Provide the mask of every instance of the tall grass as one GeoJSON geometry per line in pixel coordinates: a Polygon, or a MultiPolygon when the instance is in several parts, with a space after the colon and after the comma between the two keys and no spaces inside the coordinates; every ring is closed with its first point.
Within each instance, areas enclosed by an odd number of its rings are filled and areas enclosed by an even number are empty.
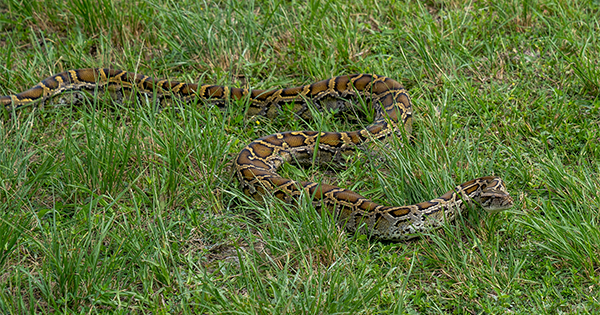
{"type": "Polygon", "coordinates": [[[599,186],[600,134],[598,10],[592,1],[319,1],[44,1],[6,0],[0,4],[0,95],[22,92],[46,77],[69,68],[112,67],[174,80],[264,89],[304,84],[341,74],[364,72],[389,76],[405,84],[413,98],[415,111],[414,141],[393,138],[348,157],[343,166],[284,167],[282,173],[290,178],[339,184],[387,205],[411,204],[440,196],[460,182],[484,175],[502,176],[517,204],[512,210],[489,216],[475,206],[457,218],[456,222],[406,243],[382,242],[342,230],[330,215],[317,212],[308,201],[286,204],[267,195],[264,204],[249,199],[239,189],[230,166],[239,149],[254,139],[282,130],[346,130],[359,128],[366,123],[325,113],[305,123],[284,112],[274,120],[244,117],[247,101],[234,102],[224,111],[202,104],[173,104],[173,108],[157,108],[151,100],[117,105],[106,95],[97,95],[81,106],[33,106],[1,120],[0,129],[0,313],[348,313],[597,313],[600,309],[599,186]]]}

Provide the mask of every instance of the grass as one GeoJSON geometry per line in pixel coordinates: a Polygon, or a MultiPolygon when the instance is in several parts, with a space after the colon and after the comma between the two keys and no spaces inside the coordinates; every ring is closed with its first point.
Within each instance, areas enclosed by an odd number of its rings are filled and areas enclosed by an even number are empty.
{"type": "Polygon", "coordinates": [[[268,197],[264,205],[247,199],[238,188],[231,169],[233,156],[250,140],[282,130],[347,130],[358,126],[342,118],[325,116],[305,123],[284,115],[276,120],[244,118],[244,102],[233,104],[224,112],[195,103],[175,110],[133,105],[117,107],[107,97],[97,96],[80,108],[46,106],[24,110],[0,123],[0,312],[8,314],[36,313],[306,313],[365,313],[369,314],[460,313],[596,313],[600,312],[600,131],[599,2],[594,0],[414,1],[170,1],[4,0],[0,5],[0,95],[22,92],[48,76],[71,68],[112,67],[176,80],[258,88],[297,86],[336,75],[361,72],[382,74],[403,82],[413,97],[415,112],[414,144],[392,139],[387,145],[353,155],[341,169],[284,167],[284,175],[297,179],[337,183],[387,205],[411,204],[437,197],[461,181],[492,174],[503,177],[516,201],[513,210],[490,216],[472,208],[453,224],[406,244],[381,242],[340,230],[330,216],[317,214],[310,204],[289,205],[268,197]]]}

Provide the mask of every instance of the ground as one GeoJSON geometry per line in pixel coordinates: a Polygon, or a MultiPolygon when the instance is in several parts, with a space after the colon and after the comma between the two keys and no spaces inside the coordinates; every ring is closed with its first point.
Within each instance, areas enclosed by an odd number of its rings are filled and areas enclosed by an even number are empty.
{"type": "Polygon", "coordinates": [[[111,67],[173,80],[263,89],[296,86],[342,74],[375,73],[403,82],[414,100],[414,141],[395,139],[349,157],[343,166],[302,168],[287,165],[282,173],[291,178],[336,184],[388,205],[405,205],[432,199],[469,179],[489,175],[502,176],[516,204],[512,210],[489,216],[476,206],[461,215],[455,223],[406,243],[387,243],[343,231],[329,215],[319,215],[309,203],[286,204],[268,196],[264,203],[250,201],[241,192],[231,170],[232,160],[243,146],[259,137],[283,130],[349,130],[365,123],[325,113],[312,121],[300,121],[286,113],[273,120],[244,117],[244,102],[233,103],[224,111],[202,104],[175,104],[173,108],[157,108],[152,102],[117,105],[106,95],[92,96],[84,106],[34,106],[4,117],[0,125],[0,311],[4,313],[368,313],[523,313],[596,313],[600,311],[600,168],[600,103],[597,98],[600,89],[598,1],[391,1],[173,1],[5,0],[0,5],[0,96],[24,91],[52,74],[76,68],[111,67]]]}

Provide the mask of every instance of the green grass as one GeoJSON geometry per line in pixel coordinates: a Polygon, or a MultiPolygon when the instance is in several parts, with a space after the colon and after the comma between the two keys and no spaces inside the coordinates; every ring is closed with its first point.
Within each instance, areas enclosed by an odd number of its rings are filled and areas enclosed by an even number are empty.
{"type": "Polygon", "coordinates": [[[459,183],[479,176],[498,175],[505,179],[516,204],[513,209],[490,217],[473,208],[452,224],[412,242],[401,243],[380,242],[340,230],[329,215],[319,216],[309,203],[289,205],[268,197],[264,205],[248,200],[240,191],[230,166],[238,151],[253,139],[283,130],[349,130],[358,124],[326,116],[304,123],[284,115],[279,119],[245,119],[242,101],[223,112],[197,103],[174,110],[142,106],[115,106],[107,97],[99,96],[80,108],[50,106],[24,110],[0,122],[0,313],[144,313],[376,314],[457,313],[517,314],[600,313],[600,71],[599,4],[598,0],[482,1],[171,1],[5,0],[0,5],[0,95],[21,92],[54,73],[84,67],[112,67],[175,80],[263,88],[296,86],[337,75],[362,72],[386,75],[403,83],[412,95],[415,109],[415,141],[411,144],[393,139],[387,145],[354,154],[341,169],[284,167],[283,173],[291,178],[336,183],[388,205],[410,204],[437,197],[459,183]]]}

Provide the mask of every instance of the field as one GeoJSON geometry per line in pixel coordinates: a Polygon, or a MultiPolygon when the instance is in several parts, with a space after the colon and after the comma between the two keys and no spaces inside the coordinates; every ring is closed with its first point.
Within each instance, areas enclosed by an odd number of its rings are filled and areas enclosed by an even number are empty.
{"type": "Polygon", "coordinates": [[[506,314],[600,313],[600,103],[600,2],[596,0],[405,1],[387,0],[314,1],[2,0],[0,4],[0,96],[22,92],[49,76],[72,68],[111,67],[173,80],[265,89],[299,86],[342,74],[376,73],[403,83],[414,101],[414,141],[397,138],[349,156],[343,166],[285,167],[281,173],[289,178],[336,184],[387,205],[406,205],[436,198],[466,180],[488,175],[502,176],[516,204],[511,210],[491,215],[474,206],[452,223],[410,242],[383,242],[339,228],[332,216],[318,214],[310,203],[287,204],[267,195],[263,203],[250,200],[242,194],[232,169],[233,158],[251,140],[283,130],[353,131],[366,123],[325,112],[308,122],[283,113],[276,119],[244,117],[246,102],[232,102],[225,112],[202,103],[159,108],[149,99],[134,104],[115,104],[108,94],[89,98],[84,106],[35,105],[0,119],[0,314],[86,313],[159,314],[506,314]]]}

